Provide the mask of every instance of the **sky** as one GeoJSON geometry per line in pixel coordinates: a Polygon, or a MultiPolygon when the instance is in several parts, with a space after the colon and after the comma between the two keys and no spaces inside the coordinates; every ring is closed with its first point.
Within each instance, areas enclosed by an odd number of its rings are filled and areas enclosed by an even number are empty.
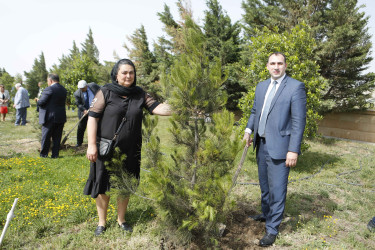
{"type": "MultiPolygon", "coordinates": [[[[126,36],[131,36],[135,30],[144,25],[150,46],[163,34],[163,25],[157,16],[157,12],[163,12],[165,3],[169,6],[175,20],[179,20],[176,4],[176,0],[42,0],[0,0],[0,23],[1,27],[0,48],[0,66],[13,76],[18,73],[22,74],[31,70],[35,59],[43,52],[45,57],[47,70],[54,64],[59,64],[58,60],[63,54],[68,55],[74,40],[79,48],[86,38],[90,27],[93,33],[94,41],[99,51],[100,61],[115,61],[113,55],[114,51],[122,58],[127,58],[127,51],[123,48],[123,44],[128,41],[126,36]]],[[[230,17],[232,22],[239,21],[244,13],[241,7],[242,0],[219,0],[220,4],[230,17]]],[[[368,5],[362,9],[370,18],[368,26],[369,33],[373,35],[372,40],[375,48],[375,17],[369,15],[375,8],[375,0],[358,0],[359,4],[368,5]]],[[[190,0],[193,17],[199,24],[203,24],[204,12],[207,8],[205,0],[190,0]]],[[[375,72],[375,60],[369,71],[375,72]]]]}

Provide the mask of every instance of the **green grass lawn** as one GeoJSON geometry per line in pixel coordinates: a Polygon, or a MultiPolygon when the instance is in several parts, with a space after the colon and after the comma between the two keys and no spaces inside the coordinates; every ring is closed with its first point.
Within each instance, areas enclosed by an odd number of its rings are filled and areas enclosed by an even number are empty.
{"type": "MultiPolygon", "coordinates": [[[[75,145],[76,129],[72,132],[58,159],[40,158],[38,154],[40,132],[37,128],[34,107],[28,109],[28,117],[29,123],[25,126],[14,127],[14,114],[8,114],[7,121],[0,124],[0,230],[5,224],[6,218],[15,198],[19,198],[15,214],[1,247],[5,249],[63,249],[159,249],[161,240],[165,237],[159,227],[157,217],[152,206],[152,202],[132,195],[126,217],[128,222],[134,227],[134,231],[130,236],[117,229],[115,201],[111,199],[108,216],[108,231],[101,237],[94,237],[93,233],[97,222],[97,215],[94,200],[82,194],[89,170],[89,163],[85,157],[85,147],[78,150],[70,146],[75,145]]],[[[309,142],[311,149],[300,156],[298,164],[291,172],[284,220],[274,249],[375,249],[375,234],[370,233],[365,226],[375,214],[374,198],[375,194],[374,173],[375,145],[341,140],[320,139],[309,142]]],[[[251,212],[260,211],[260,193],[259,186],[248,184],[257,182],[257,169],[254,152],[250,150],[238,180],[239,184],[233,189],[233,194],[238,204],[238,211],[251,212]]],[[[260,228],[257,232],[234,232],[235,217],[228,218],[227,237],[229,242],[236,242],[237,245],[221,242],[218,248],[231,249],[243,248],[252,249],[256,248],[254,241],[263,235],[262,223],[247,221],[250,226],[260,228]]],[[[161,140],[162,152],[168,155],[173,149],[172,141],[168,131],[169,123],[167,117],[159,117],[157,132],[161,140]]],[[[76,113],[68,110],[68,119],[64,130],[69,131],[78,120],[76,113]]],[[[147,195],[147,171],[141,171],[140,193],[147,195]]]]}

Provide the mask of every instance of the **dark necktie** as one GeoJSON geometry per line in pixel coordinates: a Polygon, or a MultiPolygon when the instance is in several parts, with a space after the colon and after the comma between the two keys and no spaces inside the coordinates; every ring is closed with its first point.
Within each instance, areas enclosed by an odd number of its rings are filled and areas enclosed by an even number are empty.
{"type": "Polygon", "coordinates": [[[85,104],[84,105],[87,110],[89,109],[89,99],[87,91],[83,93],[85,104]]]}
{"type": "Polygon", "coordinates": [[[275,81],[271,84],[273,84],[272,88],[268,95],[267,100],[266,98],[265,103],[262,115],[261,114],[261,118],[259,122],[258,133],[261,137],[265,137],[265,128],[268,115],[271,104],[272,101],[274,96],[275,96],[276,88],[277,81],[275,81]]]}

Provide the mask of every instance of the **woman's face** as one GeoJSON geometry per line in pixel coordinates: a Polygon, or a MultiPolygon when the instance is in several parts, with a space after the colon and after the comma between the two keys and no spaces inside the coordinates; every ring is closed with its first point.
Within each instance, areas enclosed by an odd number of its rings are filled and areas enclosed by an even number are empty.
{"type": "Polygon", "coordinates": [[[130,65],[126,64],[124,64],[120,66],[120,67],[117,74],[117,80],[118,84],[123,85],[121,86],[129,87],[133,84],[135,76],[134,68],[130,65]]]}
{"type": "Polygon", "coordinates": [[[4,86],[0,86],[0,91],[3,92],[4,92],[5,88],[4,90],[4,86]]]}

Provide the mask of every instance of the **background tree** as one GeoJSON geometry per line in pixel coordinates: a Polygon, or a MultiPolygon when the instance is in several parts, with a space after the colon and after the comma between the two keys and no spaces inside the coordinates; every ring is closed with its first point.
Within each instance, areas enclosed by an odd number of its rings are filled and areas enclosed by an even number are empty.
{"type": "Polygon", "coordinates": [[[0,80],[0,84],[3,84],[6,90],[8,90],[10,94],[11,92],[11,91],[14,86],[15,81],[14,77],[13,77],[7,72],[6,72],[4,68],[1,73],[0,80]]]}
{"type": "MultiPolygon", "coordinates": [[[[318,112],[322,104],[320,99],[326,83],[325,79],[319,75],[319,67],[311,55],[316,46],[315,39],[311,37],[309,29],[306,25],[299,25],[294,28],[290,32],[286,31],[280,34],[277,32],[271,31],[264,27],[262,31],[257,31],[256,35],[251,40],[247,48],[247,55],[252,59],[251,64],[244,68],[245,72],[244,80],[248,85],[248,92],[241,100],[241,109],[244,115],[241,121],[241,131],[243,131],[250,114],[253,103],[256,85],[261,81],[268,79],[270,77],[269,72],[266,67],[268,57],[272,52],[279,51],[283,51],[286,56],[287,62],[287,66],[286,73],[293,78],[305,83],[307,98],[307,122],[304,134],[304,138],[314,138],[316,135],[318,122],[321,118],[318,112]]],[[[305,143],[302,149],[306,149],[307,145],[305,143]]]]}
{"type": "Polygon", "coordinates": [[[34,63],[30,72],[24,72],[25,78],[26,76],[27,87],[30,97],[31,98],[35,98],[37,95],[39,90],[38,83],[41,82],[46,82],[46,81],[48,74],[46,67],[44,53],[42,52],[40,56],[34,60],[34,63]]]}
{"type": "Polygon", "coordinates": [[[156,62],[156,58],[150,50],[145,29],[142,24],[141,27],[134,32],[133,35],[127,37],[128,41],[131,43],[132,47],[127,46],[129,45],[124,44],[124,48],[129,52],[129,57],[134,63],[136,67],[137,71],[137,84],[141,85],[144,89],[150,93],[155,97],[160,95],[160,86],[158,85],[159,75],[158,68],[156,62]]]}
{"type": "MultiPolygon", "coordinates": [[[[171,48],[171,51],[173,55],[175,55],[181,53],[183,46],[184,48],[183,43],[181,43],[180,33],[179,30],[181,27],[174,19],[172,13],[171,15],[170,9],[168,5],[164,4],[164,11],[162,12],[158,12],[157,15],[159,16],[159,20],[164,24],[164,28],[163,29],[166,33],[169,38],[170,36],[170,39],[162,39],[162,44],[167,45],[171,48]]],[[[179,10],[180,15],[184,13],[182,10],[183,10],[183,2],[180,0],[177,1],[177,7],[178,5],[180,12],[179,10]]]]}
{"type": "MultiPolygon", "coordinates": [[[[99,59],[99,51],[97,47],[94,42],[93,34],[91,28],[89,28],[89,33],[88,31],[87,37],[84,43],[80,44],[82,45],[81,54],[84,55],[85,55],[96,64],[98,65],[100,64],[99,59]]],[[[73,48],[74,50],[74,47],[73,48]]]]}
{"type": "Polygon", "coordinates": [[[264,27],[268,27],[271,31],[274,27],[278,27],[278,32],[290,31],[294,26],[305,21],[311,28],[310,33],[316,39],[317,45],[312,54],[317,55],[317,61],[320,67],[320,73],[328,82],[327,92],[322,97],[325,101],[327,108],[343,109],[360,108],[365,106],[365,100],[374,87],[374,74],[370,73],[364,73],[372,59],[370,55],[371,46],[370,37],[367,26],[368,19],[357,5],[358,0],[325,0],[321,1],[309,0],[282,0],[278,1],[272,0],[245,0],[242,5],[245,12],[244,19],[247,38],[256,35],[255,29],[264,27]]]}
{"type": "Polygon", "coordinates": [[[63,70],[59,71],[60,79],[61,83],[64,85],[68,92],[67,101],[68,106],[74,104],[75,100],[73,95],[77,88],[77,82],[83,79],[88,83],[93,82],[97,82],[97,73],[95,69],[95,65],[93,61],[88,56],[84,55],[79,55],[75,56],[68,67],[63,70]]]}
{"type": "Polygon", "coordinates": [[[228,95],[228,101],[226,107],[229,109],[234,110],[238,109],[238,101],[246,90],[240,83],[237,73],[239,69],[236,63],[239,62],[240,56],[240,27],[238,22],[232,24],[231,20],[217,0],[208,0],[207,3],[208,10],[205,11],[204,25],[203,26],[204,33],[207,38],[207,45],[205,53],[207,53],[210,60],[216,57],[220,58],[223,68],[226,69],[228,74],[227,79],[224,84],[224,87],[228,95]]]}
{"type": "Polygon", "coordinates": [[[374,83],[375,77],[374,73],[363,74],[373,59],[370,54],[372,45],[367,26],[369,17],[365,17],[365,13],[359,11],[356,0],[348,0],[342,1],[334,0],[331,5],[330,9],[326,11],[327,23],[326,27],[327,31],[324,38],[327,39],[319,43],[320,47],[318,51],[319,61],[322,76],[328,79],[329,85],[326,93],[324,94],[323,99],[333,101],[338,109],[350,109],[354,107],[363,108],[366,104],[366,100],[375,87],[374,83]]]}

